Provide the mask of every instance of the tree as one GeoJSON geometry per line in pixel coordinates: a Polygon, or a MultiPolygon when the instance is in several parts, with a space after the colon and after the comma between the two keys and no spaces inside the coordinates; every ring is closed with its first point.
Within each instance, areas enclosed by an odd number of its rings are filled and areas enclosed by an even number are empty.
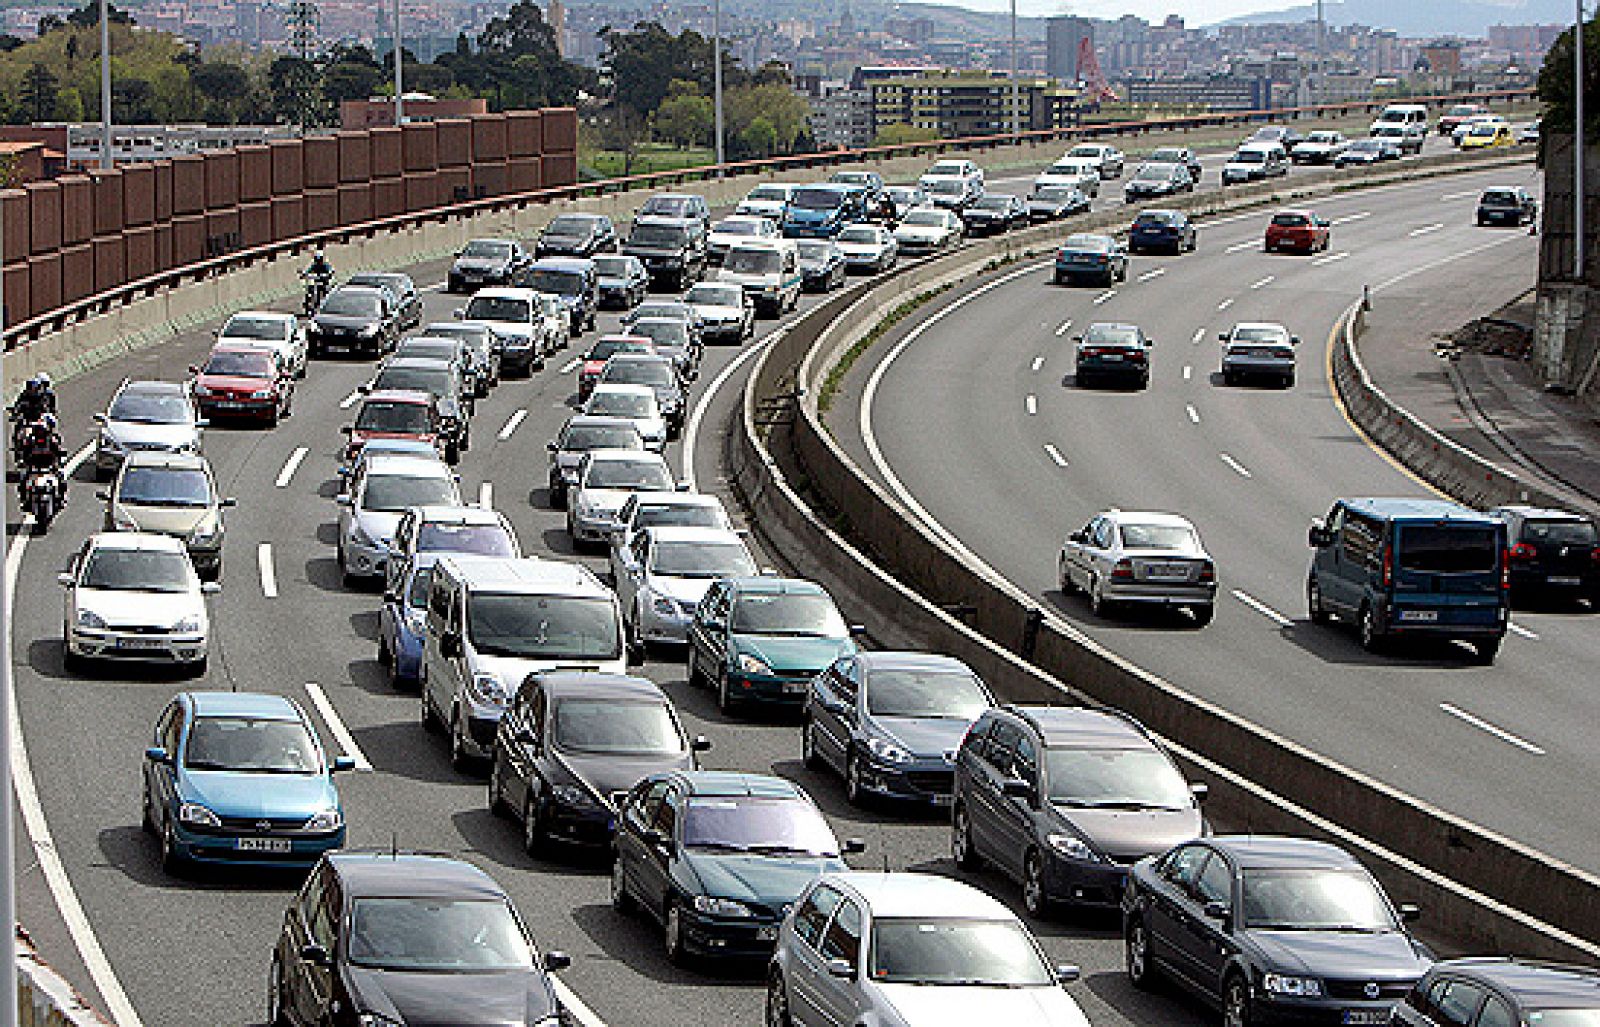
{"type": "Polygon", "coordinates": [[[553,30],[544,19],[543,12],[530,0],[519,0],[508,11],[505,17],[491,19],[479,36],[478,45],[481,52],[515,57],[530,54],[556,54],[558,50],[553,30]]]}
{"type": "Polygon", "coordinates": [[[334,106],[346,100],[364,100],[373,95],[385,77],[383,73],[377,66],[353,61],[342,61],[324,66],[321,76],[321,91],[325,99],[334,106]]]}
{"type": "Polygon", "coordinates": [[[754,118],[739,134],[738,138],[743,147],[750,155],[761,158],[772,156],[779,141],[779,133],[772,120],[762,115],[754,118]]]}
{"type": "MultiPolygon", "coordinates": [[[[1574,70],[1574,31],[1568,28],[1556,41],[1545,56],[1537,84],[1538,95],[1545,105],[1544,119],[1546,125],[1558,133],[1572,132],[1575,111],[1574,70]]],[[[1585,105],[1585,138],[1593,141],[1600,130],[1600,14],[1584,25],[1585,77],[1583,93],[1585,105]]]]}
{"type": "Polygon", "coordinates": [[[250,81],[245,69],[237,65],[213,60],[198,64],[190,71],[190,80],[198,97],[205,103],[207,120],[237,124],[243,112],[243,105],[250,93],[250,81]]]}
{"type": "Polygon", "coordinates": [[[672,93],[656,110],[651,119],[651,124],[656,135],[684,148],[708,144],[714,130],[714,108],[712,100],[700,94],[694,83],[678,80],[672,83],[672,93]]]}
{"type": "Polygon", "coordinates": [[[888,124],[875,133],[874,146],[889,146],[934,140],[939,138],[939,133],[935,128],[921,127],[903,123],[888,124]]]}
{"type": "MultiPolygon", "coordinates": [[[[99,5],[95,0],[89,0],[83,7],[70,13],[65,20],[65,25],[82,28],[97,28],[100,20],[99,5]]],[[[116,24],[132,26],[136,23],[129,13],[116,7],[114,3],[108,2],[106,6],[108,24],[116,24]]]]}
{"type": "MultiPolygon", "coordinates": [[[[772,153],[792,153],[809,145],[809,103],[787,86],[774,84],[735,87],[726,91],[725,113],[729,135],[742,147],[746,138],[746,132],[758,119],[765,120],[772,133],[771,148],[750,147],[744,150],[744,156],[766,156],[772,153]]],[[[765,140],[766,128],[748,137],[752,140],[765,140]]]]}
{"type": "Polygon", "coordinates": [[[58,79],[43,62],[32,64],[23,77],[19,94],[19,110],[29,121],[38,122],[50,120],[54,113],[58,102],[58,79]]]}
{"type": "Polygon", "coordinates": [[[267,76],[267,89],[274,118],[282,122],[303,126],[322,125],[332,120],[327,117],[328,108],[319,85],[319,75],[315,63],[297,56],[279,56],[269,65],[267,76]]]}
{"type": "MultiPolygon", "coordinates": [[[[608,47],[600,62],[612,81],[614,102],[644,116],[652,114],[669,95],[670,85],[675,79],[694,83],[703,95],[713,92],[714,67],[712,42],[691,29],[674,36],[656,22],[640,22],[628,33],[606,27],[599,33],[608,47]]],[[[749,77],[730,54],[724,52],[724,86],[742,85],[749,77]]]]}
{"type": "Polygon", "coordinates": [[[65,122],[80,122],[85,120],[85,108],[82,96],[78,89],[72,86],[68,86],[61,89],[58,94],[55,107],[55,120],[65,122]]]}

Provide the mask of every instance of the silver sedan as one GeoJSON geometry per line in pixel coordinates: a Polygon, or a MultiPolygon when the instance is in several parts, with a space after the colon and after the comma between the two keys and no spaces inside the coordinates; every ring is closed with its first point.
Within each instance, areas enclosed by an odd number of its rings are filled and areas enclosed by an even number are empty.
{"type": "Polygon", "coordinates": [[[877,225],[856,224],[846,227],[837,237],[836,242],[845,256],[846,268],[851,272],[879,273],[894,267],[898,256],[898,246],[894,236],[887,230],[877,225]]]}
{"type": "Polygon", "coordinates": [[[1118,607],[1137,604],[1187,608],[1198,627],[1211,622],[1217,585],[1215,567],[1191,522],[1173,514],[1111,510],[1094,516],[1083,529],[1072,533],[1062,545],[1058,559],[1058,580],[1063,594],[1087,593],[1093,614],[1105,617],[1118,607]]]}

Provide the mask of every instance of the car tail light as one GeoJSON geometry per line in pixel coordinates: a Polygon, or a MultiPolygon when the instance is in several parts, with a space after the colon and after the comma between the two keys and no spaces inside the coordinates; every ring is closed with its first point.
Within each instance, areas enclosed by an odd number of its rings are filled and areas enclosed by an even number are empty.
{"type": "Polygon", "coordinates": [[[1510,587],[1510,577],[1509,570],[1511,559],[1515,551],[1514,549],[1506,552],[1507,559],[1502,561],[1500,577],[1501,590],[1505,591],[1509,591],[1510,587]]]}
{"type": "Polygon", "coordinates": [[[1210,583],[1215,582],[1216,578],[1214,564],[1208,561],[1202,564],[1199,576],[1199,581],[1203,583],[1210,583]]]}
{"type": "Polygon", "coordinates": [[[1600,565],[1600,546],[1596,546],[1591,551],[1590,556],[1592,561],[1600,565]]]}
{"type": "Polygon", "coordinates": [[[1537,554],[1537,550],[1532,544],[1526,543],[1516,543],[1508,552],[1509,559],[1519,561],[1536,559],[1537,554]]]}
{"type": "Polygon", "coordinates": [[[1386,544],[1383,549],[1382,560],[1382,584],[1386,587],[1391,586],[1393,579],[1393,549],[1392,544],[1386,544]]]}
{"type": "Polygon", "coordinates": [[[1121,559],[1114,567],[1111,573],[1111,578],[1119,580],[1130,580],[1134,577],[1133,568],[1131,562],[1126,559],[1121,559]]]}

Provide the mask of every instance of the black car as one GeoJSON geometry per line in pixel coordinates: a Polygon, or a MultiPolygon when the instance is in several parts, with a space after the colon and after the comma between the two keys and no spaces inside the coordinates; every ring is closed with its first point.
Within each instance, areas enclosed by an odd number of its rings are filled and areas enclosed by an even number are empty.
{"type": "Polygon", "coordinates": [[[1031,221],[1043,221],[1054,220],[1088,211],[1091,205],[1090,199],[1076,186],[1043,186],[1035,189],[1026,202],[1026,208],[1031,221]]]}
{"type": "Polygon", "coordinates": [[[488,786],[490,812],[521,818],[526,851],[536,855],[553,840],[610,847],[618,808],[636,783],[651,774],[696,767],[696,753],[710,748],[703,736],[689,741],[670,701],[653,682],[638,677],[582,672],[529,674],[498,725],[488,786]]]}
{"type": "Polygon", "coordinates": [[[1187,166],[1174,163],[1157,163],[1151,162],[1141,166],[1124,186],[1125,199],[1129,202],[1152,197],[1163,197],[1193,191],[1196,182],[1187,166]]]}
{"type": "Polygon", "coordinates": [[[1095,323],[1083,335],[1075,336],[1075,382],[1080,388],[1109,379],[1129,381],[1141,388],[1148,386],[1150,377],[1149,350],[1153,343],[1138,326],[1125,324],[1095,323]]]}
{"type": "Polygon", "coordinates": [[[1513,596],[1519,599],[1540,597],[1587,598],[1594,609],[1600,609],[1600,534],[1593,519],[1572,512],[1523,506],[1504,506],[1489,511],[1507,524],[1508,574],[1513,596]]]}
{"type": "Polygon", "coordinates": [[[269,975],[267,1022],[274,1025],[338,1025],[352,1027],[444,1022],[469,1027],[517,1023],[555,1025],[562,1014],[548,973],[569,967],[571,959],[557,950],[541,954],[504,890],[482,870],[458,859],[415,853],[346,851],[328,854],[312,870],[288,908],[273,951],[269,975]]]}
{"type": "Polygon", "coordinates": [[[804,290],[810,292],[826,292],[844,283],[847,275],[843,251],[832,240],[798,240],[797,245],[799,262],[804,290]]]}
{"type": "Polygon", "coordinates": [[[1010,194],[986,193],[959,213],[969,235],[998,234],[1029,225],[1029,215],[1026,205],[1020,197],[1010,194]]]}
{"type": "Polygon", "coordinates": [[[622,249],[625,254],[639,258],[649,275],[652,283],[674,291],[681,291],[704,275],[707,258],[706,241],[707,229],[701,220],[688,218],[639,217],[622,249]]]}
{"type": "Polygon", "coordinates": [[[567,489],[577,483],[580,464],[585,453],[597,449],[620,449],[643,451],[645,446],[634,421],[624,418],[595,415],[576,414],[568,419],[556,438],[546,443],[549,456],[548,487],[549,505],[557,509],[565,510],[567,489]]]}
{"type": "Polygon", "coordinates": [[[322,357],[336,351],[377,356],[393,347],[400,333],[398,315],[391,292],[387,289],[356,286],[341,286],[327,296],[307,329],[308,351],[312,357],[322,357]]]}
{"type": "Polygon", "coordinates": [[[733,772],[680,771],[650,776],[635,785],[619,810],[611,888],[612,905],[621,913],[642,908],[661,923],[667,956],[679,965],[696,956],[766,959],[774,947],[780,923],[801,893],[818,874],[849,869],[840,854],[862,851],[854,840],[841,847],[820,811],[800,787],[782,778],[733,772]]]}
{"type": "Polygon", "coordinates": [[[406,337],[399,342],[390,357],[389,362],[397,359],[413,357],[444,361],[452,365],[461,377],[463,392],[459,399],[470,409],[475,409],[475,399],[488,390],[480,388],[476,362],[469,353],[467,344],[463,339],[445,336],[416,335],[406,337]]]}
{"type": "Polygon", "coordinates": [[[1192,220],[1182,210],[1145,210],[1137,215],[1129,230],[1127,246],[1130,253],[1158,251],[1176,253],[1195,250],[1197,243],[1197,231],[1192,220]]]}
{"type": "Polygon", "coordinates": [[[584,213],[559,214],[543,229],[535,245],[535,258],[550,256],[591,257],[599,253],[615,252],[618,246],[617,233],[610,217],[602,214],[584,213]]]}
{"type": "Polygon", "coordinates": [[[1537,201],[1523,187],[1490,187],[1481,194],[1477,206],[1476,221],[1479,226],[1509,224],[1515,226],[1535,223],[1537,219],[1537,201]]]}
{"type": "Polygon", "coordinates": [[[470,400],[463,401],[468,389],[458,367],[447,361],[420,357],[393,358],[381,366],[375,376],[360,389],[364,392],[399,390],[426,392],[435,398],[441,419],[439,441],[448,462],[454,463],[470,446],[470,400]]]}
{"type": "Polygon", "coordinates": [[[1188,170],[1192,181],[1198,184],[1202,175],[1202,164],[1193,150],[1186,147],[1165,147],[1154,150],[1147,159],[1151,163],[1170,163],[1182,165],[1188,170]]]}
{"type": "Polygon", "coordinates": [[[509,286],[516,274],[532,262],[533,257],[520,242],[514,240],[492,239],[471,240],[457,255],[448,275],[447,290],[452,293],[468,291],[484,285],[509,286]]]}
{"type": "Polygon", "coordinates": [[[1510,957],[1470,957],[1437,962],[1404,1000],[1394,1007],[1392,1024],[1402,1027],[1588,1027],[1600,1022],[1600,972],[1593,968],[1523,960],[1510,957]]]}
{"type": "Polygon", "coordinates": [[[345,285],[354,286],[384,288],[389,290],[394,301],[399,328],[403,331],[421,326],[422,302],[419,291],[410,275],[400,272],[363,272],[352,276],[345,285]]]}
{"type": "Polygon", "coordinates": [[[854,806],[880,796],[946,807],[952,800],[954,777],[953,755],[971,724],[995,702],[990,692],[969,667],[952,657],[921,653],[874,651],[842,656],[812,681],[801,720],[804,764],[814,769],[829,766],[844,775],[847,800],[854,806]]]}
{"type": "Polygon", "coordinates": [[[605,308],[628,310],[645,300],[649,286],[649,276],[642,261],[632,255],[598,255],[593,260],[598,281],[598,298],[600,307],[605,308]]]}
{"type": "Polygon", "coordinates": [[[686,385],[675,362],[670,356],[627,353],[620,353],[609,358],[595,385],[620,384],[642,385],[650,388],[655,394],[662,418],[667,422],[669,437],[674,437],[682,431],[688,407],[686,385]]]}
{"type": "Polygon", "coordinates": [[[1240,1027],[1273,1022],[1352,1024],[1388,1024],[1395,1004],[1409,993],[1432,963],[1432,953],[1409,934],[1403,923],[1418,915],[1415,906],[1393,906],[1378,884],[1358,861],[1337,846],[1307,839],[1265,836],[1220,836],[1183,843],[1165,854],[1140,861],[1130,870],[1123,899],[1126,970],[1134,986],[1147,989],[1159,978],[1173,979],[1223,1011],[1224,1023],[1240,1027]]]}
{"type": "Polygon", "coordinates": [[[1165,750],[1135,721],[1119,712],[1084,708],[1006,706],[986,712],[967,734],[956,755],[951,848],[958,867],[969,871],[989,862],[1021,883],[1025,908],[1034,916],[1045,916],[1057,904],[1109,907],[1120,901],[1128,865],[1204,832],[1199,806],[1205,787],[1187,783],[1165,750]]]}

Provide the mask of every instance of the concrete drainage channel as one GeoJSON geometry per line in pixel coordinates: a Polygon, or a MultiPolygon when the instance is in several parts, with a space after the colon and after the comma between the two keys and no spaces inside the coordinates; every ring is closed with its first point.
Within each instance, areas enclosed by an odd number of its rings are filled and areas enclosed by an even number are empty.
{"type": "MultiPolygon", "coordinates": [[[[798,572],[821,579],[847,603],[875,611],[874,635],[886,645],[931,648],[966,660],[1008,701],[1104,703],[1127,710],[1163,736],[1192,773],[1212,782],[1211,816],[1235,828],[1326,837],[1358,852],[1392,892],[1426,904],[1432,929],[1463,950],[1506,952],[1589,962],[1600,961],[1600,879],[1435,808],[1210,704],[1108,651],[1038,605],[971,554],[940,539],[857,467],[828,434],[819,412],[819,394],[836,364],[907,301],[1048,250],[1061,234],[1061,226],[1047,226],[988,241],[844,292],[799,321],[756,361],[728,436],[726,459],[731,477],[768,541],[798,572]],[[964,621],[946,611],[971,613],[964,621]]],[[[1245,186],[1222,197],[1190,197],[1176,204],[1200,215],[1435,175],[1511,164],[1517,159],[1476,160],[1454,153],[1383,173],[1317,178],[1281,191],[1272,185],[1245,186]]],[[[1109,228],[1127,218],[1123,213],[1078,219],[1072,229],[1109,228]]]]}

